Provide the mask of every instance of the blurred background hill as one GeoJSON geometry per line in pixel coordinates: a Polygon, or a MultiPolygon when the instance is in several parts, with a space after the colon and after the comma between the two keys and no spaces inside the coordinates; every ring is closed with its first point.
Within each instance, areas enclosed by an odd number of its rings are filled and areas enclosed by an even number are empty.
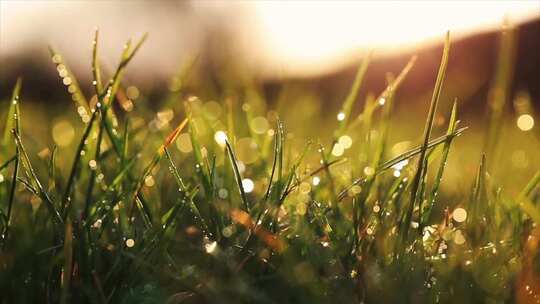
{"type": "Polygon", "coordinates": [[[456,3],[439,1],[435,4],[427,2],[365,2],[299,3],[202,1],[10,1],[2,0],[0,8],[0,98],[8,97],[16,77],[23,76],[26,83],[34,89],[26,96],[32,99],[55,99],[64,93],[48,55],[47,44],[59,51],[83,85],[89,83],[90,75],[91,40],[96,26],[101,30],[101,56],[104,66],[110,70],[117,62],[123,43],[130,37],[136,38],[146,32],[150,34],[148,43],[130,68],[129,79],[149,90],[159,90],[167,86],[168,82],[190,58],[196,57],[198,65],[208,77],[217,81],[223,76],[256,77],[271,96],[285,80],[310,86],[326,103],[342,99],[360,61],[371,50],[374,54],[374,61],[368,73],[365,92],[376,92],[385,86],[386,72],[396,73],[414,53],[418,55],[418,62],[399,95],[403,99],[410,99],[429,94],[440,51],[440,40],[447,29],[452,31],[454,43],[450,61],[448,95],[458,96],[465,102],[485,95],[496,61],[499,32],[504,20],[517,28],[514,78],[512,82],[513,91],[526,90],[534,100],[540,99],[540,5],[538,1],[472,1],[456,3]]]}

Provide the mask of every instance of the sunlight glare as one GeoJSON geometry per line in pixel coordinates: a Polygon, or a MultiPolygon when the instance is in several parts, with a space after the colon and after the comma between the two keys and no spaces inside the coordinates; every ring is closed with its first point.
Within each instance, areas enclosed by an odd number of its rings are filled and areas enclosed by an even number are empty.
{"type": "Polygon", "coordinates": [[[394,52],[418,46],[442,38],[447,30],[459,35],[475,33],[501,25],[505,17],[511,22],[538,15],[538,3],[534,1],[432,1],[334,1],[330,2],[308,1],[276,2],[256,1],[252,3],[260,28],[261,33],[266,39],[269,61],[283,63],[285,69],[292,68],[286,64],[294,61],[294,69],[298,66],[309,69],[320,69],[321,64],[328,68],[354,54],[358,55],[360,50],[376,49],[378,54],[382,52],[394,52]]]}

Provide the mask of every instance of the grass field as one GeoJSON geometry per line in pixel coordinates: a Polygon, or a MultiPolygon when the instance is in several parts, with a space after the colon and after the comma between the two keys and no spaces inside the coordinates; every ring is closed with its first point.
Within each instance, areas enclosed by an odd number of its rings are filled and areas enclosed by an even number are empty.
{"type": "Polygon", "coordinates": [[[72,102],[63,101],[54,118],[38,119],[40,112],[24,101],[24,80],[16,83],[11,101],[1,103],[3,130],[0,154],[0,297],[3,303],[427,303],[540,303],[540,190],[540,138],[530,100],[525,93],[510,97],[509,84],[512,72],[512,32],[502,33],[496,73],[486,106],[487,124],[474,123],[474,131],[461,121],[459,103],[441,99],[451,43],[447,36],[439,70],[435,75],[431,103],[425,106],[422,125],[402,119],[396,124],[393,98],[415,62],[414,56],[396,75],[389,75],[387,89],[357,100],[371,58],[365,58],[339,111],[330,112],[313,102],[309,92],[267,103],[254,80],[233,79],[225,85],[227,94],[209,99],[196,96],[211,96],[204,83],[195,85],[201,92],[184,90],[195,64],[187,64],[172,80],[163,100],[151,100],[122,77],[146,37],[126,44],[116,69],[106,81],[98,60],[99,42],[97,31],[92,50],[93,91],[86,97],[62,56],[51,48],[51,57],[72,102]],[[415,126],[416,134],[403,138],[400,130],[415,126]],[[474,162],[474,168],[463,164],[474,162]]]}

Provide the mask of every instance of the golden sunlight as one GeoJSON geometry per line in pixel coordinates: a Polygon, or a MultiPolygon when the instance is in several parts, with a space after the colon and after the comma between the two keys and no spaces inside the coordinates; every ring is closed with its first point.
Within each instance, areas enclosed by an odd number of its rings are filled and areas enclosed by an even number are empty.
{"type": "Polygon", "coordinates": [[[278,63],[286,70],[292,67],[286,63],[294,62],[293,69],[299,68],[305,71],[335,68],[336,63],[343,63],[353,55],[357,58],[359,52],[376,49],[377,54],[392,53],[418,47],[441,39],[447,30],[452,31],[453,37],[473,34],[500,26],[505,18],[510,22],[525,20],[540,15],[539,3],[535,1],[365,1],[322,2],[316,1],[307,3],[303,1],[295,2],[270,2],[260,1],[253,3],[263,40],[267,44],[264,49],[268,58],[267,62],[278,63]]]}

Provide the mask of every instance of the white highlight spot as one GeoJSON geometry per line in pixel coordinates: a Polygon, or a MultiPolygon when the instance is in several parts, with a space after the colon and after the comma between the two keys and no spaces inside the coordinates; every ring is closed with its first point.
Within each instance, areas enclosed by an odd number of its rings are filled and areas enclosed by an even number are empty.
{"type": "Polygon", "coordinates": [[[246,178],[242,180],[242,187],[243,187],[245,192],[248,193],[252,192],[254,188],[254,183],[251,179],[247,178],[246,178]]]}
{"type": "Polygon", "coordinates": [[[214,138],[217,144],[221,146],[225,146],[227,138],[227,136],[225,132],[220,130],[215,133],[214,138]]]}

